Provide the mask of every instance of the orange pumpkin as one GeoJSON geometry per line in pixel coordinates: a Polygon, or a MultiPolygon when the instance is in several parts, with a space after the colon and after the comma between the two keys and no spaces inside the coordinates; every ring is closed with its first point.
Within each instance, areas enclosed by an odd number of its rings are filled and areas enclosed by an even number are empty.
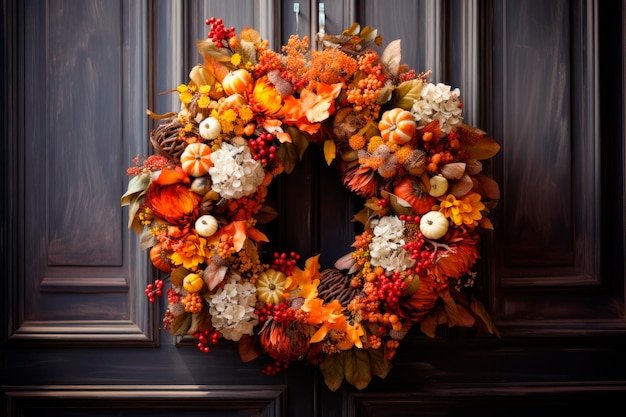
{"type": "Polygon", "coordinates": [[[437,199],[429,194],[426,187],[420,178],[411,176],[405,176],[394,188],[393,194],[410,204],[415,214],[420,215],[431,211],[432,207],[437,203],[437,199]]]}
{"type": "Polygon", "coordinates": [[[410,111],[405,110],[401,108],[394,108],[384,112],[378,126],[382,138],[389,142],[397,144],[405,144],[411,140],[416,130],[416,123],[410,111]]]}
{"type": "Polygon", "coordinates": [[[151,247],[149,254],[151,262],[155,267],[161,271],[166,273],[170,273],[172,269],[172,265],[169,262],[165,256],[165,254],[162,250],[162,246],[160,242],[151,247]]]}
{"type": "Polygon", "coordinates": [[[210,167],[213,166],[210,156],[211,152],[211,148],[204,143],[196,142],[197,143],[192,143],[186,146],[180,157],[181,167],[188,175],[195,177],[200,177],[207,174],[210,167]]]}
{"type": "Polygon", "coordinates": [[[225,93],[229,96],[235,94],[242,94],[246,92],[249,86],[253,85],[253,77],[247,70],[243,69],[238,69],[228,73],[222,81],[222,85],[225,93]]]}

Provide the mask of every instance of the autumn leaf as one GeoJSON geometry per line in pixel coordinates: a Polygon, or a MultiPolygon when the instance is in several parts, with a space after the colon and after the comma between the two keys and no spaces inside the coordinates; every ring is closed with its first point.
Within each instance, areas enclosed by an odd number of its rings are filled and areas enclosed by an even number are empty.
{"type": "Polygon", "coordinates": [[[380,61],[386,71],[393,76],[397,76],[400,64],[401,58],[401,40],[398,39],[390,42],[384,50],[381,56],[380,61]]]}
{"type": "Polygon", "coordinates": [[[346,381],[353,385],[358,389],[364,389],[371,381],[372,372],[371,371],[370,358],[367,350],[355,348],[345,352],[345,377],[346,381]]]}
{"type": "Polygon", "coordinates": [[[412,79],[414,80],[409,80],[402,83],[395,88],[392,94],[391,101],[391,106],[402,108],[406,110],[410,110],[416,100],[420,98],[423,82],[421,79],[412,79]]]}
{"type": "Polygon", "coordinates": [[[367,349],[370,359],[371,370],[371,374],[377,376],[381,378],[385,378],[391,369],[391,363],[386,359],[384,350],[382,347],[378,349],[372,349],[374,348],[367,349]]]}
{"type": "Polygon", "coordinates": [[[327,165],[329,165],[330,166],[336,155],[336,146],[334,141],[332,140],[326,140],[324,143],[324,154],[327,165]]]}
{"type": "Polygon", "coordinates": [[[244,334],[238,342],[238,349],[240,357],[243,363],[249,362],[261,356],[262,352],[259,348],[256,343],[256,337],[254,337],[244,334]]]}
{"type": "Polygon", "coordinates": [[[342,352],[325,356],[319,365],[319,368],[323,376],[326,384],[329,389],[334,392],[340,387],[343,381],[345,372],[345,352],[342,352]]]}
{"type": "Polygon", "coordinates": [[[470,159],[485,160],[493,157],[500,151],[500,146],[493,138],[483,137],[475,143],[471,145],[466,145],[462,146],[463,150],[468,152],[470,159]]]}

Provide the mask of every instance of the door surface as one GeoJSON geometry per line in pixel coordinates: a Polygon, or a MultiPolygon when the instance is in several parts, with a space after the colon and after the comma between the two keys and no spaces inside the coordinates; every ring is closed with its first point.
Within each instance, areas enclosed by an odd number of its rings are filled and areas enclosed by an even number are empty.
{"type": "MultiPolygon", "coordinates": [[[[2,279],[1,414],[9,416],[414,416],[527,416],[541,411],[569,415],[597,415],[626,394],[625,235],[625,94],[626,2],[523,0],[333,0],[320,4],[314,1],[297,2],[273,0],[150,1],[146,0],[3,0],[2,30],[3,156],[1,250],[5,273],[2,279]],[[501,202],[493,211],[494,232],[482,244],[477,293],[493,317],[501,337],[456,328],[440,329],[433,339],[414,329],[401,345],[389,375],[360,390],[348,385],[329,391],[317,367],[298,362],[274,376],[262,375],[263,360],[242,363],[235,343],[219,343],[204,355],[190,339],[176,340],[160,328],[166,302],[150,304],[143,290],[157,275],[134,233],[127,229],[128,211],[118,205],[128,182],[126,171],[135,156],[150,154],[149,131],[155,127],[145,109],[164,114],[176,105],[176,97],[163,93],[186,81],[189,70],[200,60],[194,41],[206,36],[205,18],[222,17],[228,26],[257,28],[275,50],[293,33],[313,36],[322,28],[328,33],[339,33],[354,21],[379,29],[384,45],[401,38],[403,62],[419,71],[432,70],[432,80],[460,87],[466,121],[486,131],[501,144],[501,152],[485,167],[501,186],[501,202]]],[[[334,167],[327,167],[321,150],[311,146],[294,172],[282,177],[271,192],[280,215],[268,232],[277,251],[289,248],[306,257],[320,253],[326,266],[349,251],[356,229],[351,219],[363,202],[343,189],[334,167]]]]}

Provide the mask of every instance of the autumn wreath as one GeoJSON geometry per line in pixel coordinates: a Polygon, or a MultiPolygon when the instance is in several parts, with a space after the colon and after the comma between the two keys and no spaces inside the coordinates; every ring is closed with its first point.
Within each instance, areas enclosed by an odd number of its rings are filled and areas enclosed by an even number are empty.
{"type": "Polygon", "coordinates": [[[487,215],[500,198],[497,183],[482,172],[482,162],[499,152],[499,145],[480,130],[463,123],[459,89],[429,81],[430,73],[418,73],[401,64],[400,41],[391,42],[380,54],[375,51],[383,42],[376,30],[355,24],[340,35],[321,37],[322,50],[311,50],[308,37],[291,36],[280,52],[272,51],[256,31],[245,27],[238,35],[218,18],[206,20],[211,32],[196,44],[204,62],[191,70],[188,83],[177,86],[180,110],[164,115],[149,114],[160,122],[149,138],[157,153],[139,160],[127,171],[131,178],[120,204],[129,207],[129,227],[137,232],[155,267],[166,273],[171,285],[166,288],[160,278],[147,285],[146,292],[151,301],[165,293],[169,304],[163,322],[174,336],[195,336],[199,349],[206,352],[221,339],[238,341],[242,359],[248,361],[265,354],[271,360],[261,371],[272,375],[294,360],[318,364],[329,388],[335,391],[344,380],[360,389],[368,385],[372,376],[386,377],[400,342],[414,324],[433,338],[439,325],[472,327],[498,334],[481,304],[467,291],[474,283],[480,236],[493,227],[487,215]],[[278,215],[266,202],[268,187],[278,174],[291,172],[311,143],[322,147],[327,164],[335,164],[347,189],[363,198],[364,206],[354,217],[363,224],[363,232],[356,236],[351,251],[330,268],[321,267],[318,254],[300,262],[299,253],[276,253],[264,260],[259,248],[269,240],[260,227],[278,215]]]}

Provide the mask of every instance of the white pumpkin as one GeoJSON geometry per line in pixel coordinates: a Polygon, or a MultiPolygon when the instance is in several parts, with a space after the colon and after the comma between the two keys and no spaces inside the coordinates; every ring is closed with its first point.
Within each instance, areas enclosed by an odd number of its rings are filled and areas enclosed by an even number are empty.
{"type": "Polygon", "coordinates": [[[218,223],[215,217],[207,214],[208,215],[203,215],[198,218],[195,223],[195,228],[199,235],[205,237],[209,237],[213,235],[217,231],[218,227],[218,223]]]}
{"type": "Polygon", "coordinates": [[[422,216],[420,220],[420,230],[424,237],[430,239],[436,240],[442,237],[447,233],[449,226],[449,222],[443,213],[436,211],[429,211],[422,216]]]}
{"type": "Polygon", "coordinates": [[[429,194],[434,197],[438,197],[444,195],[448,188],[448,180],[442,175],[436,175],[431,177],[429,181],[430,183],[430,187],[429,194]]]}
{"type": "Polygon", "coordinates": [[[221,131],[221,124],[217,118],[213,117],[208,117],[200,122],[199,127],[199,132],[201,137],[208,140],[216,139],[221,131]]]}

